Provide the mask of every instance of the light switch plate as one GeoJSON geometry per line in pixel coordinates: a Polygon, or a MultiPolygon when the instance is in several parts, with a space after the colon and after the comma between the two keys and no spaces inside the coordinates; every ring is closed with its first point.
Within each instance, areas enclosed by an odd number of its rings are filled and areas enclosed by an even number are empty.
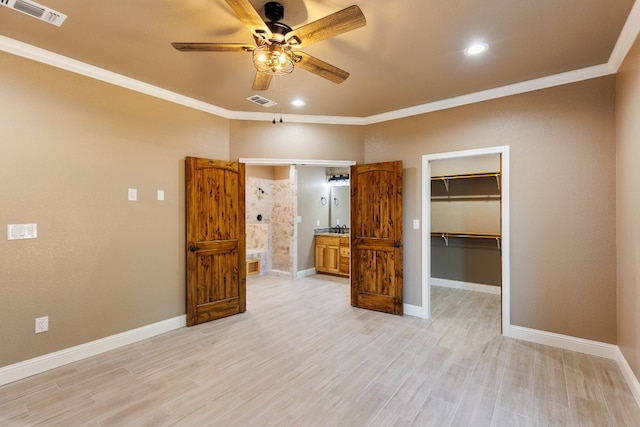
{"type": "Polygon", "coordinates": [[[33,239],[37,238],[37,224],[7,224],[7,239],[10,240],[29,239],[33,239]]]}
{"type": "Polygon", "coordinates": [[[128,200],[131,201],[136,201],[137,199],[137,189],[133,188],[129,188],[128,191],[128,200]]]}
{"type": "Polygon", "coordinates": [[[163,201],[165,198],[164,190],[157,190],[157,200],[159,201],[163,201]]]}
{"type": "Polygon", "coordinates": [[[419,219],[414,219],[413,222],[413,229],[416,230],[420,229],[420,223],[419,219]]]}

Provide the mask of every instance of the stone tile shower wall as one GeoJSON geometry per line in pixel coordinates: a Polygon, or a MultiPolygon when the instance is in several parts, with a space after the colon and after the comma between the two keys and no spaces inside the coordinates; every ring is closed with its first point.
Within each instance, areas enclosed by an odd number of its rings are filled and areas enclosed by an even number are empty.
{"type": "MultiPolygon", "coordinates": [[[[246,183],[246,218],[247,250],[249,259],[249,251],[261,249],[260,240],[256,235],[260,229],[251,226],[260,224],[267,227],[266,261],[264,266],[261,265],[261,273],[275,271],[281,273],[293,274],[294,265],[292,248],[294,243],[295,223],[295,209],[296,193],[294,181],[290,179],[276,180],[248,177],[246,183]],[[262,219],[258,220],[258,215],[261,215],[262,219]]],[[[251,257],[256,257],[252,253],[251,257]]]]}
{"type": "Polygon", "coordinates": [[[293,274],[293,254],[292,249],[294,241],[295,223],[295,202],[296,194],[294,184],[291,179],[275,181],[275,203],[273,213],[273,222],[272,227],[273,243],[272,266],[273,270],[293,274]]]}
{"type": "Polygon", "coordinates": [[[265,252],[269,250],[269,228],[270,228],[269,224],[246,224],[246,248],[247,252],[265,252]]]}
{"type": "Polygon", "coordinates": [[[246,233],[246,241],[247,259],[260,258],[261,262],[260,275],[269,272],[272,268],[272,218],[275,202],[274,180],[272,180],[248,177],[246,181],[245,193],[246,233]],[[262,219],[258,220],[258,215],[261,215],[262,219]]]}
{"type": "Polygon", "coordinates": [[[271,245],[270,236],[270,224],[246,224],[246,260],[260,259],[260,269],[259,274],[262,275],[268,273],[271,269],[271,258],[269,254],[271,245]]]}

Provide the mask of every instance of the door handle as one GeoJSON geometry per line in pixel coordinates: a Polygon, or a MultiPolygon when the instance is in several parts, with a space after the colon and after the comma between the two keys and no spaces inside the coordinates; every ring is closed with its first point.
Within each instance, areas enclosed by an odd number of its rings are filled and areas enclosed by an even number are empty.
{"type": "Polygon", "coordinates": [[[199,248],[195,246],[191,246],[187,249],[191,252],[196,252],[198,249],[199,248]]]}
{"type": "Polygon", "coordinates": [[[395,248],[399,248],[403,245],[399,242],[395,242],[394,245],[395,248]]]}

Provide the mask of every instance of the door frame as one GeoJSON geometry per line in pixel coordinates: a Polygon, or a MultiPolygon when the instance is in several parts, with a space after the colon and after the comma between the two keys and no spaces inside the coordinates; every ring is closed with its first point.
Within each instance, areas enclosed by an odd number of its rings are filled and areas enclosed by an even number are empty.
{"type": "Polygon", "coordinates": [[[430,282],[431,270],[431,174],[431,162],[437,160],[470,157],[492,154],[501,154],[501,187],[502,191],[501,198],[501,238],[502,260],[501,264],[502,286],[502,293],[501,297],[502,303],[501,315],[502,319],[502,335],[511,337],[510,324],[510,209],[510,145],[493,147],[422,155],[422,214],[423,232],[421,236],[422,252],[422,317],[427,319],[431,317],[431,286],[430,282]]]}

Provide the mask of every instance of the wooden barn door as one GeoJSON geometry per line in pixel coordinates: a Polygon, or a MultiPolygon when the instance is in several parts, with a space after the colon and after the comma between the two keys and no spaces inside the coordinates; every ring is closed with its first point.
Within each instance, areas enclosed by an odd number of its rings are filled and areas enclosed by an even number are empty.
{"type": "Polygon", "coordinates": [[[187,157],[186,161],[187,283],[187,326],[193,325],[246,311],[245,231],[245,169],[242,163],[187,157]]]}
{"type": "Polygon", "coordinates": [[[351,306],[401,315],[403,314],[403,282],[402,213],[402,161],[352,166],[350,175],[351,197],[351,306]]]}

